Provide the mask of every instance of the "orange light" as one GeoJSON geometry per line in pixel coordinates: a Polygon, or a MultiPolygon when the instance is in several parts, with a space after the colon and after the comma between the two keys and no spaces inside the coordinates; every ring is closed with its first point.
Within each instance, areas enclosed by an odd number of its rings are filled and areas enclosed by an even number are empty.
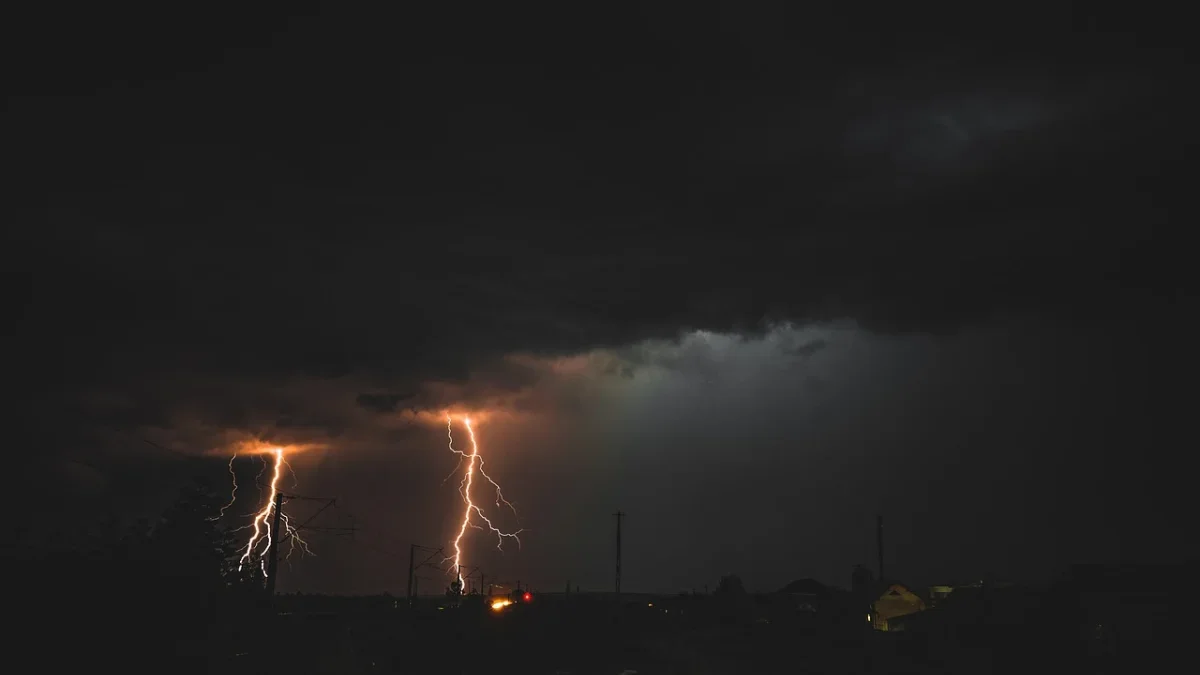
{"type": "Polygon", "coordinates": [[[504,599],[494,601],[491,605],[492,610],[496,611],[500,611],[513,603],[510,600],[504,599]]]}

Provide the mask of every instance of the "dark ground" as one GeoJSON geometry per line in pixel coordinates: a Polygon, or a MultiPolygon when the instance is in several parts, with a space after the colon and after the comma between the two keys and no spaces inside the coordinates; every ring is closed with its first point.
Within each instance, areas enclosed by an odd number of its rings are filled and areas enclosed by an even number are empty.
{"type": "MultiPolygon", "coordinates": [[[[866,623],[805,624],[792,618],[772,619],[722,616],[711,601],[666,597],[628,602],[619,614],[610,595],[570,599],[547,597],[501,612],[488,611],[482,603],[439,609],[438,599],[427,599],[411,612],[400,599],[346,599],[290,596],[277,598],[273,609],[243,607],[215,621],[168,597],[151,612],[146,604],[68,605],[30,617],[18,629],[31,629],[29,641],[15,641],[19,653],[32,654],[42,672],[203,673],[239,674],[384,673],[599,675],[685,673],[699,675],[751,675],[773,673],[1022,673],[1026,672],[1093,673],[1144,672],[1155,659],[1148,645],[1125,650],[1121,659],[1105,653],[1089,654],[1088,641],[1059,630],[1048,640],[1020,631],[963,631],[970,639],[937,640],[917,632],[883,633],[870,630],[866,623]]],[[[1035,618],[1027,615],[1019,624],[1034,625],[1035,618]]]]}
{"type": "MultiPolygon", "coordinates": [[[[1001,654],[994,645],[929,647],[915,637],[856,629],[815,629],[784,622],[727,622],[713,616],[689,616],[630,604],[619,617],[610,603],[594,602],[555,603],[548,601],[500,613],[469,607],[438,609],[434,603],[410,613],[401,607],[244,615],[240,629],[215,629],[210,639],[177,642],[172,649],[164,639],[159,657],[144,656],[147,672],[169,661],[179,665],[162,670],[234,674],[247,673],[386,673],[600,675],[682,673],[701,675],[750,675],[770,673],[979,673],[1020,672],[1036,662],[1042,668],[1054,663],[1055,654],[1009,644],[1001,654]]],[[[1103,672],[1080,662],[1057,672],[1103,672]]]]}
{"type": "Polygon", "coordinates": [[[461,609],[409,616],[404,613],[377,616],[297,615],[279,617],[276,631],[290,647],[288,655],[270,656],[269,640],[257,640],[213,671],[232,673],[301,673],[434,672],[447,674],[498,673],[617,675],[629,669],[642,674],[690,672],[694,674],[940,672],[934,669],[919,670],[909,657],[903,663],[877,663],[892,645],[863,639],[835,641],[825,637],[795,635],[772,625],[722,626],[666,621],[638,612],[617,619],[611,612],[583,613],[529,607],[527,611],[501,616],[461,609]]]}

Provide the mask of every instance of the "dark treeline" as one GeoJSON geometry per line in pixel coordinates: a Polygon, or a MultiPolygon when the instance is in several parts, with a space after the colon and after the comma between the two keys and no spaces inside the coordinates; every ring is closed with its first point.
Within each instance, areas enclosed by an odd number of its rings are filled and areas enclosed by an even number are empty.
{"type": "Polygon", "coordinates": [[[42,666],[119,664],[126,668],[142,665],[177,671],[205,671],[210,654],[229,652],[264,609],[263,580],[257,564],[246,565],[240,573],[234,534],[219,523],[220,499],[206,482],[198,480],[186,487],[158,519],[123,526],[112,523],[64,550],[23,562],[15,595],[23,624],[40,644],[53,645],[45,636],[59,636],[62,646],[41,656],[42,666]]]}

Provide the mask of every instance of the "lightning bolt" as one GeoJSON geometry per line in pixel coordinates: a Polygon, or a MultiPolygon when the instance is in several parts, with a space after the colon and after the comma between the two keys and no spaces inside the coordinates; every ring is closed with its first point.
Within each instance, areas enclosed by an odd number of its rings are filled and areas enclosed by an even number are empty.
{"type": "Polygon", "coordinates": [[[236,453],[230,457],[228,465],[228,471],[231,477],[232,488],[231,493],[231,497],[228,503],[221,507],[217,515],[207,519],[210,521],[218,521],[224,517],[225,513],[236,502],[236,494],[238,489],[237,478],[233,468],[233,463],[236,458],[236,453]]]}
{"type": "Polygon", "coordinates": [[[470,438],[471,450],[469,454],[454,447],[453,440],[453,418],[448,412],[446,416],[448,441],[450,451],[460,456],[455,471],[465,462],[466,468],[458,490],[464,501],[464,512],[458,533],[453,542],[454,555],[446,560],[452,560],[454,573],[459,583],[463,583],[461,572],[463,551],[462,542],[468,527],[481,530],[486,529],[473,521],[473,516],[482,521],[497,538],[497,549],[502,550],[504,538],[513,538],[520,545],[519,533],[525,530],[519,529],[515,532],[505,532],[496,527],[472,497],[472,489],[476,472],[483,477],[495,490],[495,501],[497,508],[504,504],[517,516],[515,508],[503,495],[501,488],[483,469],[484,461],[479,452],[478,441],[470,417],[464,416],[462,420],[470,438]]]}
{"type": "MultiPolygon", "coordinates": [[[[268,574],[263,554],[271,549],[273,535],[278,537],[281,533],[273,533],[271,522],[276,506],[276,500],[279,495],[279,483],[286,469],[295,478],[295,473],[285,457],[283,449],[277,447],[270,450],[269,454],[273,456],[273,462],[264,461],[263,469],[259,474],[260,478],[269,464],[273,466],[272,476],[267,488],[265,504],[259,511],[253,514],[251,523],[233,530],[239,531],[253,528],[253,532],[242,551],[238,566],[239,572],[257,558],[263,575],[268,574]]],[[[286,513],[280,513],[280,523],[283,536],[290,541],[288,557],[297,549],[307,554],[312,553],[291,522],[286,513]]],[[[234,476],[231,500],[220,512],[218,518],[235,502],[238,485],[234,476]]],[[[234,474],[232,466],[236,455],[231,458],[229,468],[232,477],[234,474]]]]}
{"type": "MultiPolygon", "coordinates": [[[[291,520],[286,512],[281,512],[281,526],[287,537],[289,544],[289,548],[284,560],[290,560],[292,554],[299,550],[306,555],[315,555],[309,548],[307,542],[299,536],[299,531],[291,524],[291,520]]],[[[292,476],[292,484],[294,490],[298,486],[299,482],[298,477],[292,466],[286,460],[283,456],[282,450],[280,450],[280,457],[283,465],[292,476]]],[[[284,503],[288,500],[285,498],[284,503]]]]}

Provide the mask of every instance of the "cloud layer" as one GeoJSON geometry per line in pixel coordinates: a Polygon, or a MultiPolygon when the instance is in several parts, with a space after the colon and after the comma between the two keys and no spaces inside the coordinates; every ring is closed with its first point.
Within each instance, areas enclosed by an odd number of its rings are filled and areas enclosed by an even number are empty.
{"type": "MultiPolygon", "coordinates": [[[[380,462],[361,484],[389,475],[409,514],[431,497],[420,486],[441,469],[433,420],[442,408],[493,412],[491,427],[510,448],[518,434],[579,449],[554,470],[574,477],[616,444],[659,458],[647,440],[666,432],[722,438],[719,421],[759,419],[761,438],[797,438],[772,401],[842,399],[815,420],[826,422],[877,399],[877,387],[844,345],[869,341],[882,373],[926,340],[939,344],[925,359],[981,325],[1035,325],[1022,335],[1070,335],[1107,344],[1132,321],[1172,320],[1186,291],[1174,210],[1182,191],[1182,151],[1195,137],[1194,116],[1178,85],[1179,58],[1170,50],[1117,49],[1098,31],[1062,39],[1073,18],[1047,14],[994,37],[943,31],[917,17],[792,17],[757,14],[676,16],[647,9],[635,20],[571,22],[531,34],[513,19],[436,38],[432,16],[244,21],[236,35],[212,27],[179,37],[157,65],[97,49],[94,64],[60,80],[62,60],[27,58],[47,69],[11,101],[14,244],[5,249],[16,322],[9,351],[21,461],[55,466],[65,481],[113,492],[154,481],[163,465],[257,440],[321,446],[300,462],[315,477],[328,462],[380,462]],[[62,467],[95,464],[102,480],[62,467]],[[896,44],[902,25],[914,28],[912,44],[896,44]]],[[[879,419],[901,420],[914,402],[896,392],[879,398],[879,419]]],[[[848,419],[821,442],[848,449],[868,422],[848,419]]],[[[962,371],[1005,353],[992,342],[955,361],[962,371]]],[[[1052,381],[1056,358],[1041,357],[1029,381],[1052,381]]],[[[390,525],[432,539],[441,531],[397,520],[390,525]]],[[[572,488],[594,496],[620,481],[572,488]]]]}

